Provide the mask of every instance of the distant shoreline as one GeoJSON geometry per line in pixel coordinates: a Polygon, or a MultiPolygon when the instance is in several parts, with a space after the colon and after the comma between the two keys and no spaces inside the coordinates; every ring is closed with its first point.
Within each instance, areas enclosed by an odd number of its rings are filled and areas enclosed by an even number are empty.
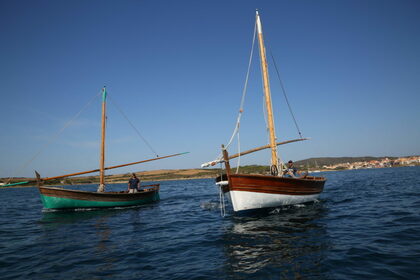
{"type": "MultiPolygon", "coordinates": [[[[141,182],[156,182],[177,181],[186,180],[207,179],[214,179],[214,177],[209,176],[207,177],[195,177],[167,179],[159,179],[155,180],[149,179],[141,180],[141,182]]],[[[89,185],[98,185],[98,183],[76,183],[74,184],[55,184],[47,185],[45,186],[52,187],[70,186],[89,185]]],[[[0,186],[0,190],[3,189],[17,188],[21,188],[38,187],[34,184],[30,184],[26,185],[20,185],[5,187],[0,186]]],[[[106,183],[109,184],[127,184],[128,180],[128,179],[125,181],[117,181],[106,183]]]]}
{"type": "MultiPolygon", "coordinates": [[[[220,170],[216,169],[211,170],[208,175],[194,176],[193,174],[188,176],[183,177],[169,178],[159,178],[159,175],[163,174],[183,172],[191,170],[180,169],[182,170],[162,170],[161,173],[154,171],[150,171],[156,173],[156,178],[147,178],[147,175],[142,175],[142,172],[135,172],[141,180],[141,182],[158,182],[175,181],[186,180],[209,179],[213,179],[219,175],[220,175],[220,170]]],[[[68,184],[64,183],[57,183],[45,185],[45,186],[58,187],[67,186],[90,185],[97,185],[98,180],[94,180],[99,176],[91,176],[89,177],[78,177],[79,181],[80,179],[83,181],[68,184]],[[85,182],[82,180],[87,178],[91,178],[96,182],[85,182]]],[[[319,172],[308,171],[316,176],[317,173],[328,172],[337,172],[353,170],[383,169],[393,168],[410,167],[414,167],[411,165],[406,166],[381,167],[375,168],[344,169],[335,170],[327,169],[319,169],[318,168],[319,172]]],[[[111,179],[107,184],[127,184],[130,177],[128,173],[123,175],[108,175],[109,179],[111,179]],[[112,177],[118,177],[119,179],[115,179],[112,181],[112,177]],[[124,180],[119,178],[124,177],[124,180]]],[[[30,184],[26,185],[20,185],[5,187],[0,186],[0,189],[21,188],[36,187],[36,184],[30,184]]],[[[261,174],[261,172],[246,172],[246,174],[261,174]]],[[[22,178],[21,180],[33,180],[35,179],[29,178],[22,178]]],[[[305,171],[302,167],[300,170],[305,171]]],[[[413,165],[416,166],[420,166],[420,165],[413,165]]]]}

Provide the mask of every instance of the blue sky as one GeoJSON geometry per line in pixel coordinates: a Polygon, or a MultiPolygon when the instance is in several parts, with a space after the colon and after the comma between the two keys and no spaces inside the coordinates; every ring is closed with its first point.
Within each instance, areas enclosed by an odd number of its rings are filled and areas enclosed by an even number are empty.
{"type": "MultiPolygon", "coordinates": [[[[166,168],[197,168],[203,162],[215,159],[219,153],[221,144],[226,144],[234,128],[244,82],[252,39],[256,7],[260,10],[267,46],[274,54],[293,109],[303,134],[312,140],[279,147],[281,158],[297,160],[313,157],[338,156],[397,156],[420,154],[420,1],[325,1],[90,1],[0,1],[0,93],[1,97],[0,124],[0,176],[33,176],[34,169],[47,176],[98,168],[100,129],[100,98],[95,99],[76,121],[32,161],[28,162],[78,112],[106,85],[112,101],[108,103],[107,166],[155,157],[113,104],[118,105],[160,156],[189,150],[188,155],[118,170],[113,173],[166,168]]],[[[261,78],[257,55],[253,63],[240,134],[242,151],[268,143],[263,115],[261,78]]],[[[271,63],[270,74],[278,140],[294,139],[298,136],[271,63]]],[[[269,164],[269,152],[261,152],[242,158],[241,164],[269,164]]],[[[238,150],[232,145],[231,154],[238,150]]]]}

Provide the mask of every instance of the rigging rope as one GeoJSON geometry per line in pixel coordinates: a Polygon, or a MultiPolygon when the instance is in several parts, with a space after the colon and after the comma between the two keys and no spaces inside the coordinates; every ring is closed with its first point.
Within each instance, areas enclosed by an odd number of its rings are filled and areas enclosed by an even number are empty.
{"type": "Polygon", "coordinates": [[[239,113],[237,119],[236,125],[233,133],[227,145],[226,144],[226,149],[228,148],[232,141],[237,131],[239,130],[240,126],[240,122],[243,111],[243,107],[245,99],[249,78],[253,55],[255,43],[256,33],[256,23],[254,26],[254,30],[252,46],[251,51],[249,58],[248,67],[245,82],[243,89],[240,106],[239,113]]]}
{"type": "Polygon", "coordinates": [[[284,96],[290,113],[292,117],[297,130],[299,134],[300,138],[303,138],[299,127],[293,112],[287,96],[284,85],[280,77],[279,70],[278,70],[276,62],[272,53],[271,48],[270,50],[270,55],[273,61],[273,62],[280,84],[284,96]]]}
{"type": "MultiPolygon", "coordinates": [[[[80,111],[63,126],[49,141],[36,152],[32,158],[31,158],[19,168],[17,169],[18,171],[15,170],[12,174],[18,174],[25,168],[34,160],[49,146],[55,141],[58,137],[75,119],[79,117],[79,116],[98,96],[102,94],[102,92],[100,92],[94,96],[80,111]]],[[[11,176],[7,181],[8,184],[14,176],[11,176]]]]}
{"type": "Polygon", "coordinates": [[[156,156],[156,157],[160,157],[159,156],[157,153],[144,137],[143,137],[139,131],[132,123],[120,108],[112,98],[108,98],[112,101],[111,102],[116,108],[123,116],[128,122],[130,125],[136,132],[141,139],[148,147],[156,156]]]}
{"type": "MultiPolygon", "coordinates": [[[[221,214],[222,217],[225,217],[226,213],[225,206],[225,199],[223,191],[223,185],[219,185],[219,202],[221,214]]],[[[223,180],[223,176],[222,172],[220,176],[221,180],[222,182],[223,180]]],[[[222,163],[220,163],[221,167],[220,170],[222,170],[222,163]]]]}
{"type": "MultiPolygon", "coordinates": [[[[225,147],[226,151],[228,148],[231,144],[236,134],[239,133],[241,116],[242,116],[244,103],[247,89],[248,85],[249,78],[252,61],[254,51],[256,35],[256,23],[255,21],[254,27],[254,31],[251,50],[249,58],[248,67],[245,81],[242,93],[241,101],[238,115],[235,127],[233,132],[228,143],[225,147]]],[[[207,163],[202,164],[202,167],[209,166],[222,161],[223,157],[222,153],[220,153],[216,159],[214,161],[207,163]]],[[[240,159],[240,151],[239,149],[238,155],[239,153],[238,161],[239,163],[240,159]]],[[[239,137],[238,140],[239,142],[239,137]]],[[[240,149],[239,147],[237,148],[240,149]]]]}
{"type": "Polygon", "coordinates": [[[238,142],[238,158],[237,163],[236,174],[240,173],[239,172],[240,162],[241,157],[240,150],[240,133],[238,130],[237,134],[238,142]]]}
{"type": "MultiPolygon", "coordinates": [[[[263,89],[263,100],[262,104],[263,108],[263,113],[266,126],[267,139],[270,139],[270,131],[268,123],[268,112],[266,106],[265,107],[266,101],[266,97],[264,93],[264,85],[263,62],[264,64],[263,59],[264,58],[260,57],[260,68],[261,78],[263,89]]],[[[276,150],[277,158],[277,164],[282,163],[282,161],[279,155],[277,146],[275,146],[274,149],[276,150]]],[[[269,72],[267,70],[267,76],[268,80],[270,80],[269,76],[269,72]]]]}
{"type": "Polygon", "coordinates": [[[223,217],[225,217],[226,213],[225,206],[225,200],[223,190],[222,191],[223,186],[220,186],[219,189],[219,200],[221,215],[223,217]]]}
{"type": "MultiPolygon", "coordinates": [[[[302,140],[304,138],[303,137],[300,129],[296,119],[287,96],[285,88],[282,80],[280,76],[276,61],[270,47],[269,48],[268,39],[266,35],[265,37],[266,45],[268,46],[269,52],[275,68],[277,76],[279,80],[282,91],[287,104],[288,108],[293,120],[299,135],[302,140]]],[[[280,175],[281,177],[284,169],[285,169],[285,165],[278,153],[278,163],[281,168],[281,172],[280,175]]],[[[266,123],[267,126],[267,123],[266,116],[264,115],[266,123]]]]}
{"type": "MultiPolygon", "coordinates": [[[[245,97],[248,81],[253,54],[256,35],[256,22],[254,28],[254,32],[251,52],[249,61],[247,74],[242,96],[240,109],[239,112],[235,128],[229,141],[225,149],[229,147],[232,142],[235,135],[238,134],[238,164],[237,168],[236,173],[238,173],[240,160],[240,145],[239,130],[241,117],[243,110],[243,105],[245,97]]],[[[303,137],[300,129],[288,99],[284,85],[280,77],[279,71],[276,62],[272,53],[271,49],[269,49],[271,58],[272,58],[278,79],[290,113],[292,117],[300,138],[303,139],[303,137]]],[[[216,160],[206,163],[202,164],[202,167],[206,167],[223,161],[223,157],[220,153],[216,160]]],[[[267,134],[269,129],[268,124],[266,113],[266,109],[264,105],[265,100],[265,96],[263,94],[263,109],[266,126],[267,134]]],[[[286,167],[280,156],[277,153],[278,159],[278,164],[282,171],[286,167]]],[[[262,69],[261,70],[261,75],[263,75],[262,69]]],[[[260,63],[260,67],[262,68],[262,66],[260,63]]],[[[282,173],[284,172],[281,172],[280,177],[282,173]]],[[[277,145],[276,148],[277,151],[277,145]]]]}

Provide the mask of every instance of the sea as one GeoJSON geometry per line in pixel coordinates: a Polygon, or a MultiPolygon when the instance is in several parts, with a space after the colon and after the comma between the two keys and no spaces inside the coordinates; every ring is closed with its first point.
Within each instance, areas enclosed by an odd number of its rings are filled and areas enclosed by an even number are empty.
{"type": "MultiPolygon", "coordinates": [[[[219,194],[213,179],[161,181],[160,202],[137,207],[100,210],[58,211],[43,210],[37,188],[12,188],[0,190],[0,279],[174,279],[420,279],[420,167],[394,168],[357,170],[317,173],[327,178],[324,191],[316,202],[239,215],[234,213],[230,205],[226,201],[224,217],[219,194]]],[[[125,184],[108,185],[108,190],[122,190],[126,188],[125,184]]],[[[96,186],[85,185],[76,188],[95,191],[96,186]]]]}

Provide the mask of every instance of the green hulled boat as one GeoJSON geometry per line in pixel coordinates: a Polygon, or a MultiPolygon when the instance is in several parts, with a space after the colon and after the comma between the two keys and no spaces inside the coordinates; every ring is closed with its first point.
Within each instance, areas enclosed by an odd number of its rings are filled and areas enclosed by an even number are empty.
{"type": "Polygon", "coordinates": [[[114,192],[106,192],[104,176],[105,170],[113,169],[156,160],[181,155],[186,153],[180,153],[161,157],[108,167],[105,167],[105,132],[106,110],[106,101],[107,93],[105,87],[102,90],[102,120],[100,168],[93,170],[80,172],[47,178],[43,178],[35,171],[37,179],[37,184],[43,205],[46,209],[64,209],[87,208],[98,208],[121,207],[140,205],[159,201],[159,184],[143,186],[141,189],[134,193],[129,193],[128,191],[114,192]],[[93,192],[67,189],[58,187],[49,187],[43,186],[43,182],[52,180],[91,173],[100,171],[100,180],[97,192],[93,192]]]}
{"type": "Polygon", "coordinates": [[[144,189],[136,193],[118,192],[92,192],[76,190],[72,190],[55,187],[39,187],[41,198],[44,208],[49,209],[65,209],[88,208],[98,208],[121,207],[140,205],[159,201],[159,184],[144,186],[144,189]]]}

